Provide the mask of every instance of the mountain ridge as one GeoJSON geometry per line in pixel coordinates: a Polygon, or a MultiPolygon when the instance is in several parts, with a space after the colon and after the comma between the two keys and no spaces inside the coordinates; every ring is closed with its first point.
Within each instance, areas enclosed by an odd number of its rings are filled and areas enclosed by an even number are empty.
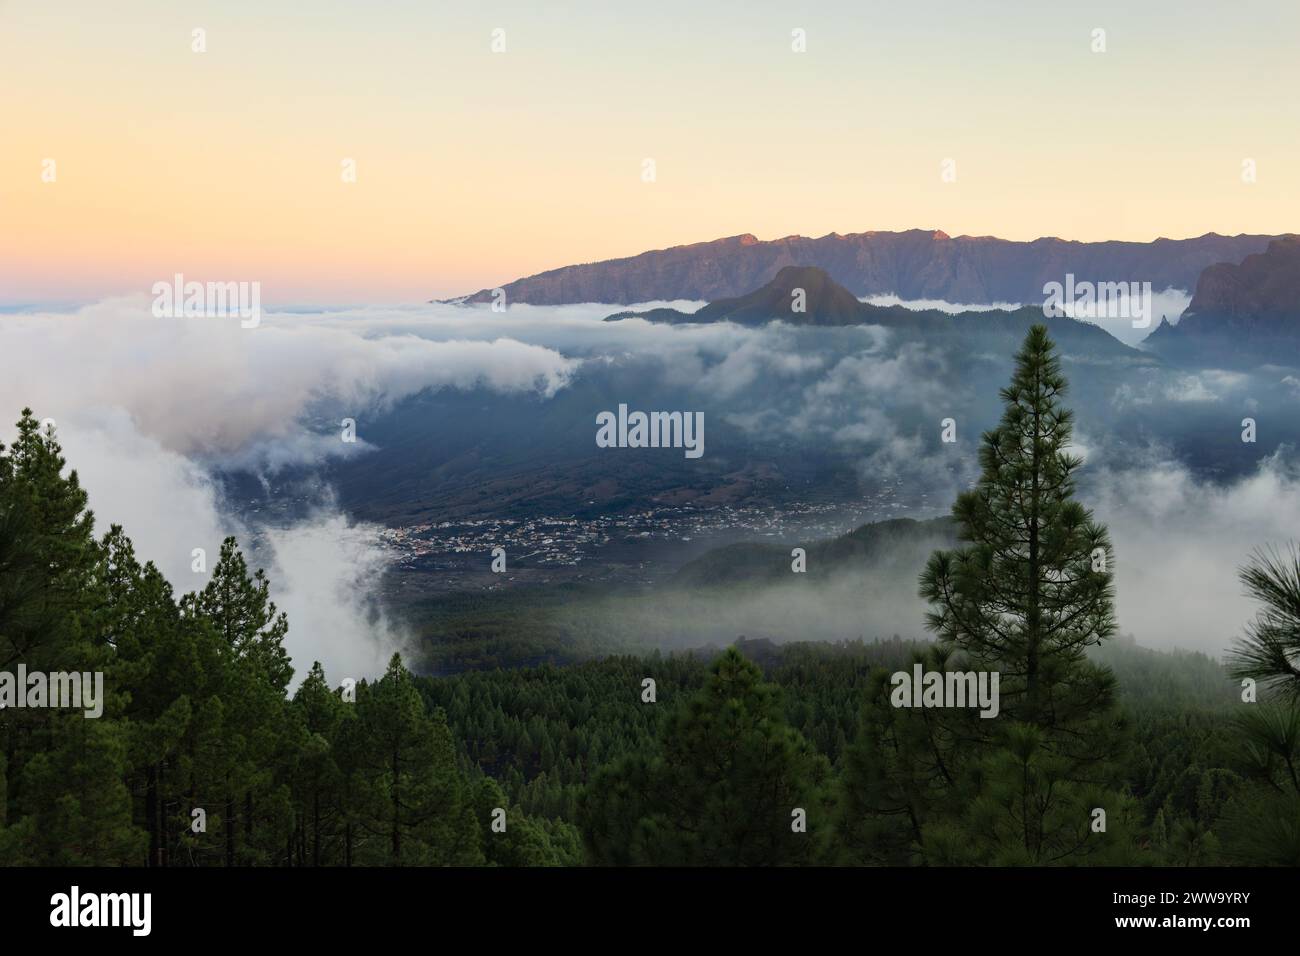
{"type": "MultiPolygon", "coordinates": [[[[1219,262],[1237,262],[1264,249],[1276,236],[1241,234],[1231,237],[1212,232],[1188,239],[1159,238],[1146,243],[1122,241],[1083,242],[1044,236],[1027,242],[988,236],[951,236],[939,229],[826,234],[815,238],[793,235],[764,241],[749,233],[647,251],[631,256],[567,265],[502,284],[507,302],[552,305],[598,302],[616,304],[680,300],[712,301],[745,294],[785,266],[806,265],[820,267],[855,296],[894,295],[910,300],[930,299],[969,304],[1042,302],[1042,285],[1071,273],[1080,281],[1150,281],[1154,290],[1194,288],[1202,269],[1219,262]]],[[[492,289],[445,301],[476,303],[494,301],[492,289]]]]}
{"type": "Polygon", "coordinates": [[[1300,358],[1300,236],[1288,236],[1272,241],[1263,252],[1250,255],[1237,264],[1223,263],[1207,267],[1200,275],[1192,301],[1177,324],[1162,322],[1142,344],[1159,355],[1173,359],[1235,363],[1300,358]]]}

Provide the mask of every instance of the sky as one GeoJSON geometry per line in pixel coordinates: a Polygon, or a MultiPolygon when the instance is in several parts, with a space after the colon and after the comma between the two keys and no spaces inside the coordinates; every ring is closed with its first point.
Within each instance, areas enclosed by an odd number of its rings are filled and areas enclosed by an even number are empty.
{"type": "Polygon", "coordinates": [[[1025,240],[1045,235],[1094,240],[1296,231],[1300,208],[1300,59],[1294,54],[1300,3],[1271,2],[956,2],[503,2],[215,0],[0,0],[0,306],[86,302],[146,292],[159,280],[258,281],[268,305],[398,303],[458,295],[558,266],[745,233],[761,238],[915,228],[1025,240]]]}

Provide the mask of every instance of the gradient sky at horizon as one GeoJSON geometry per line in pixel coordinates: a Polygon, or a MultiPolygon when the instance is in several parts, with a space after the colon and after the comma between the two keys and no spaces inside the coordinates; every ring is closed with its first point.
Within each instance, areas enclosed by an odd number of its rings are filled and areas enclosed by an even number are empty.
{"type": "Polygon", "coordinates": [[[915,228],[1024,240],[1046,235],[1092,240],[1300,231],[1300,59],[1295,54],[1300,5],[1293,2],[906,2],[480,2],[225,0],[0,0],[0,304],[74,302],[147,291],[158,279],[258,280],[264,304],[399,302],[462,294],[549,268],[749,232],[761,238],[915,228]],[[807,53],[791,52],[794,28],[807,30],[807,53]],[[356,159],[357,183],[342,182],[342,159],[356,159]],[[195,27],[206,29],[207,53],[190,51],[195,27]],[[1092,30],[1106,29],[1107,52],[1092,53],[1092,30]],[[506,53],[490,51],[492,29],[505,29],[506,53]],[[957,182],[941,181],[940,163],[956,160],[957,182]],[[1242,161],[1257,163],[1258,182],[1242,183],[1242,161]],[[46,158],[57,162],[57,182],[40,180],[46,158]],[[645,158],[656,161],[657,181],[641,181],[645,158]]]}

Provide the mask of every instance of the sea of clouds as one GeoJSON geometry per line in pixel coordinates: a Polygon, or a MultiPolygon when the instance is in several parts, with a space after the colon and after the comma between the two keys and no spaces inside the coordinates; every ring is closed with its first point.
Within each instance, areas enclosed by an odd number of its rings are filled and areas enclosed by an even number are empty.
{"type": "MultiPolygon", "coordinates": [[[[212,559],[227,533],[249,542],[272,576],[274,600],[290,617],[289,649],[301,677],[312,660],[323,661],[331,678],[377,674],[392,651],[407,648],[408,636],[372,599],[389,559],[377,527],[346,516],[323,485],[305,517],[248,528],[223,501],[213,472],[238,468],[271,475],[287,465],[312,465],[335,455],[366,454],[366,443],[346,444],[314,414],[322,403],[380,412],[425,389],[487,389],[502,395],[547,399],[569,386],[586,364],[635,360],[657,366],[666,384],[731,403],[731,423],[758,433],[784,428],[792,439],[834,444],[867,472],[950,476],[917,438],[918,420],[928,428],[970,399],[939,348],[895,344],[883,328],[797,329],[777,323],[761,328],[716,325],[670,326],[635,320],[604,322],[612,306],[512,307],[504,312],[446,304],[265,313],[258,328],[243,329],[236,318],[154,318],[147,295],[109,300],[77,310],[0,315],[0,413],[11,423],[25,405],[56,423],[57,436],[88,491],[99,529],[118,522],[182,593],[203,586],[205,575],[191,571],[191,549],[202,547],[212,559]]],[[[1227,484],[1196,476],[1154,438],[1140,456],[1110,448],[1099,433],[1086,440],[1089,502],[1116,542],[1120,626],[1146,644],[1221,652],[1253,612],[1235,579],[1236,568],[1259,546],[1300,537],[1300,488],[1284,448],[1247,477],[1227,484]]],[[[1116,408],[1146,402],[1250,401],[1251,379],[1234,373],[1151,373],[1115,397],[1116,408]]],[[[970,440],[961,481],[974,477],[974,440],[970,440]]]]}
{"type": "MultiPolygon", "coordinates": [[[[1064,314],[1098,325],[1124,344],[1136,347],[1165,319],[1175,325],[1190,303],[1192,297],[1186,290],[1167,288],[1159,292],[1153,292],[1149,302],[1140,303],[1149,311],[1147,318],[1137,320],[1139,325],[1134,325],[1134,318],[1127,314],[1123,316],[1106,314],[1106,310],[1090,309],[1077,309],[1072,302],[1061,302],[1061,309],[1064,314]]],[[[944,300],[906,300],[891,294],[865,297],[861,301],[880,306],[893,306],[900,305],[913,310],[937,310],[949,313],[1001,310],[1012,311],[1021,308],[1021,304],[1009,303],[973,304],[948,302],[944,300]]]]}

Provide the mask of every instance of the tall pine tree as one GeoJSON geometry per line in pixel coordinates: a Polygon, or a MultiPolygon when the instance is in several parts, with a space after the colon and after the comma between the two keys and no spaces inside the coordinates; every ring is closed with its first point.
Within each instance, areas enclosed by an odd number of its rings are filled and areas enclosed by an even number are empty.
{"type": "Polygon", "coordinates": [[[1114,635],[1112,554],[1106,531],[1074,497],[1078,457],[1069,453],[1073,416],[1060,402],[1068,387],[1055,348],[1043,326],[1033,326],[1018,353],[1011,383],[1000,392],[1005,408],[999,425],[981,437],[981,476],[974,488],[959,495],[953,510],[962,546],[934,553],[921,577],[921,594],[933,607],[926,620],[939,642],[921,661],[929,670],[989,670],[1000,674],[999,716],[987,720],[966,709],[892,710],[883,678],[870,702],[866,725],[878,735],[864,737],[850,755],[841,812],[848,847],[857,845],[862,858],[883,862],[1042,864],[1107,859],[1126,852],[1126,830],[1132,804],[1117,788],[1114,762],[1122,738],[1112,674],[1088,661],[1085,650],[1114,635]],[[852,812],[863,807],[885,814],[870,824],[856,822],[852,812]]]}

